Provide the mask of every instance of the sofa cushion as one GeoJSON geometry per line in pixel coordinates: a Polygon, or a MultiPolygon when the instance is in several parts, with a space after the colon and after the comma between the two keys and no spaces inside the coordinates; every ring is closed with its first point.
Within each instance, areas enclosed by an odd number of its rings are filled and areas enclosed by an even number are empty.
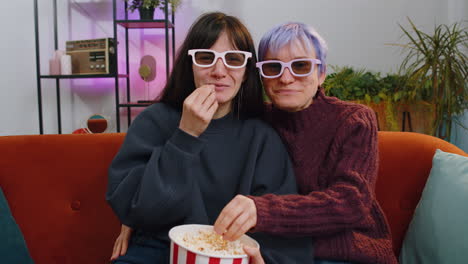
{"type": "Polygon", "coordinates": [[[433,158],[433,163],[431,171],[420,200],[408,229],[401,251],[400,260],[401,264],[422,263],[428,264],[433,263],[449,263],[453,264],[462,263],[466,263],[468,256],[468,158],[460,155],[444,152],[438,149],[433,158]]]}
{"type": "Polygon", "coordinates": [[[33,262],[30,256],[24,239],[21,231],[11,214],[7,201],[5,197],[1,188],[0,189],[0,255],[3,263],[21,263],[28,264],[33,262]]]}
{"type": "Polygon", "coordinates": [[[432,136],[410,132],[401,132],[379,131],[379,171],[376,186],[376,197],[382,208],[386,216],[390,226],[395,254],[399,256],[404,237],[408,228],[432,167],[432,162],[436,149],[465,156],[468,156],[467,153],[446,141],[432,136]]]}
{"type": "MultiPolygon", "coordinates": [[[[120,226],[119,221],[105,199],[108,167],[124,139],[124,134],[105,134],[69,135],[33,135],[0,137],[0,147],[2,155],[0,159],[0,184],[9,202],[11,211],[24,236],[31,256],[36,264],[103,264],[108,262],[116,236],[119,234],[120,226]]],[[[0,256],[0,264],[4,263],[0,256]]]]}

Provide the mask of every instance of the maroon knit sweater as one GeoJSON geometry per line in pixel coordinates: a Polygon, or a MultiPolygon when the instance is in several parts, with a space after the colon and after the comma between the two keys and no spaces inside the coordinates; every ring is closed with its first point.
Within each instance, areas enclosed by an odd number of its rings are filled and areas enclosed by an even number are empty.
{"type": "Polygon", "coordinates": [[[255,231],[288,236],[314,236],[314,253],[316,258],[375,264],[397,263],[392,248],[392,243],[389,228],[382,210],[375,198],[375,188],[378,166],[378,149],[376,120],[373,112],[365,106],[342,101],[332,97],[326,97],[320,87],[312,103],[308,108],[298,112],[285,112],[272,107],[267,112],[266,118],[277,131],[287,146],[293,162],[300,195],[287,195],[279,196],[270,194],[259,197],[248,196],[256,203],[258,217],[255,231]]]}

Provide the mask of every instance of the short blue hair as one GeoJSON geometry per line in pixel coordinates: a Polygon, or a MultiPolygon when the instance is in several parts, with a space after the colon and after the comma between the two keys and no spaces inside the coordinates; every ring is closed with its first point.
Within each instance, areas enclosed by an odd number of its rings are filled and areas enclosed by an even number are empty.
{"type": "Polygon", "coordinates": [[[320,60],[322,64],[318,66],[319,74],[324,74],[326,71],[326,57],[328,49],[325,41],[317,32],[314,28],[308,26],[302,23],[294,22],[289,22],[277,26],[268,31],[261,39],[258,50],[258,57],[259,61],[263,61],[267,52],[269,51],[273,53],[277,52],[286,45],[290,44],[295,40],[299,40],[309,52],[314,46],[316,57],[320,60]]]}

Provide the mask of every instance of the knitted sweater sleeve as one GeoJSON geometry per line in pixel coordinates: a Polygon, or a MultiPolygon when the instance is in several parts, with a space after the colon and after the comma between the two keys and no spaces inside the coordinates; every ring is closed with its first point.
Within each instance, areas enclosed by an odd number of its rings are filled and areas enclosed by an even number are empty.
{"type": "Polygon", "coordinates": [[[351,114],[338,129],[330,150],[328,157],[333,157],[334,164],[329,165],[330,170],[326,174],[319,177],[327,177],[328,188],[318,191],[313,191],[305,195],[279,195],[269,194],[257,197],[251,197],[257,206],[257,223],[255,231],[288,236],[317,236],[330,235],[351,228],[365,228],[370,225],[369,215],[374,195],[374,186],[377,174],[378,164],[378,149],[376,120],[374,114],[366,107],[351,114]]]}
{"type": "Polygon", "coordinates": [[[155,112],[145,111],[139,114],[129,129],[123,144],[109,167],[108,176],[108,184],[106,199],[123,224],[133,227],[146,228],[155,228],[179,221],[184,218],[191,209],[189,203],[185,202],[192,196],[193,180],[190,174],[192,167],[196,165],[198,160],[198,155],[204,145],[202,141],[178,129],[170,131],[166,129],[170,112],[165,107],[158,107],[155,112]]]}

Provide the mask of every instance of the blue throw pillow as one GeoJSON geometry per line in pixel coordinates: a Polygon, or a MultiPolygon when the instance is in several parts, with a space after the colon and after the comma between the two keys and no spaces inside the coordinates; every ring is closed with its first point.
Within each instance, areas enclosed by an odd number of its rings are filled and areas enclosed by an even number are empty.
{"type": "Polygon", "coordinates": [[[23,264],[32,264],[33,262],[30,256],[23,236],[10,211],[8,204],[1,188],[0,189],[0,263],[23,264]]]}
{"type": "Polygon", "coordinates": [[[433,160],[432,168],[421,197],[410,224],[401,250],[400,261],[403,264],[423,263],[426,264],[437,263],[464,264],[468,263],[468,157],[436,150],[433,160]]]}

